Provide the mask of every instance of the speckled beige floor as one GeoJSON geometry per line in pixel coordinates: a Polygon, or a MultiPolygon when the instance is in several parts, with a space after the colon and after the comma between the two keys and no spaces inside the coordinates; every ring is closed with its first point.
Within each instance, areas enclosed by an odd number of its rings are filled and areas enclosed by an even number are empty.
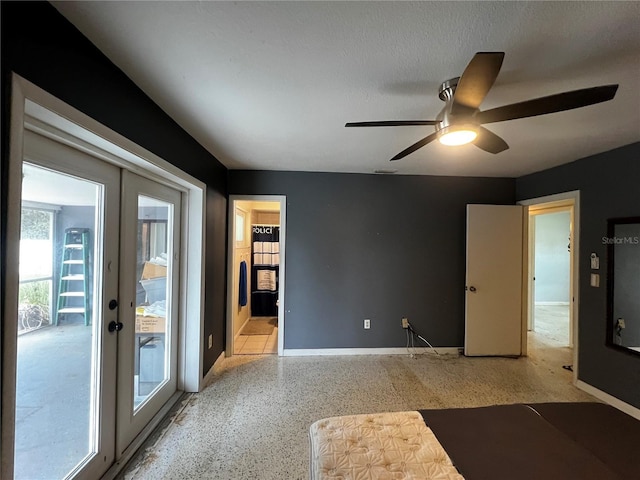
{"type": "Polygon", "coordinates": [[[522,402],[567,401],[595,401],[571,384],[572,373],[561,368],[569,349],[548,361],[544,353],[536,349],[536,338],[530,340],[530,357],[517,359],[499,358],[467,358],[450,355],[392,356],[313,357],[235,356],[223,362],[212,383],[202,392],[193,396],[178,419],[165,433],[123,476],[128,479],[152,479],[291,480],[308,478],[308,430],[311,423],[325,417],[351,414],[431,408],[464,407],[522,402]]]}

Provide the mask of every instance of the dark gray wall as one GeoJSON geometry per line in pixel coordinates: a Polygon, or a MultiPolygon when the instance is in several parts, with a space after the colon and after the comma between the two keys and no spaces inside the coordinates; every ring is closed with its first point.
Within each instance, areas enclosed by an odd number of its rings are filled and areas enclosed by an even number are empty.
{"type": "Polygon", "coordinates": [[[287,196],[286,226],[285,345],[286,349],[397,347],[406,346],[405,332],[401,327],[401,317],[407,316],[416,329],[435,346],[462,346],[464,334],[464,300],[466,203],[513,204],[515,196],[513,179],[375,175],[250,171],[229,171],[229,194],[267,194],[287,196]],[[371,330],[363,330],[364,318],[371,318],[371,330]]]}
{"type": "Polygon", "coordinates": [[[579,308],[579,379],[584,381],[640,409],[640,357],[605,346],[607,309],[606,298],[606,247],[602,238],[607,236],[607,218],[640,216],[640,142],[541,172],[516,179],[517,200],[527,199],[580,189],[580,209],[579,308]],[[601,288],[590,287],[590,257],[593,251],[601,258],[601,288]]]}
{"type": "MultiPolygon", "coordinates": [[[[224,246],[226,239],[226,169],[154,103],[70,23],[47,2],[1,2],[2,33],[2,176],[1,191],[2,259],[6,254],[4,233],[6,224],[6,174],[9,138],[11,70],[86,114],[173,164],[207,184],[206,239],[207,256],[205,286],[205,337],[213,333],[213,348],[204,352],[204,373],[224,349],[225,289],[226,283],[224,246]]],[[[3,267],[2,278],[6,278],[3,267]]]]}

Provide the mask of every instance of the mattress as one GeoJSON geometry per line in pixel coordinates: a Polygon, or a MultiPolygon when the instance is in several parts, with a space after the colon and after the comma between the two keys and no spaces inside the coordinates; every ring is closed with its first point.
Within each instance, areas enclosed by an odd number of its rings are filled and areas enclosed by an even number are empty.
{"type": "Polygon", "coordinates": [[[463,480],[433,433],[425,424],[420,414],[415,411],[333,417],[315,422],[310,428],[311,444],[311,480],[371,480],[376,479],[401,480],[463,480]]]}

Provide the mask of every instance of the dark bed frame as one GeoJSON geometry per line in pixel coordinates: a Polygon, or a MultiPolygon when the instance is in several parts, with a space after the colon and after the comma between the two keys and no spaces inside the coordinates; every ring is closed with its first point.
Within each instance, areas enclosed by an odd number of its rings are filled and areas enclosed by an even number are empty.
{"type": "Polygon", "coordinates": [[[597,403],[541,403],[438,410],[421,410],[425,423],[435,434],[461,475],[467,480],[600,480],[640,479],[640,421],[608,405],[597,403]]]}

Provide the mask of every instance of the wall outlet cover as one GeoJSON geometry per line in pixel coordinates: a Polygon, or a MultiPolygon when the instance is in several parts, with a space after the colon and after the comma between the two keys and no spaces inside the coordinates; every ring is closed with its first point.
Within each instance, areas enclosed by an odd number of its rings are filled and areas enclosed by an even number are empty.
{"type": "Polygon", "coordinates": [[[370,321],[371,323],[370,319],[364,319],[364,329],[370,329],[370,321]]]}

